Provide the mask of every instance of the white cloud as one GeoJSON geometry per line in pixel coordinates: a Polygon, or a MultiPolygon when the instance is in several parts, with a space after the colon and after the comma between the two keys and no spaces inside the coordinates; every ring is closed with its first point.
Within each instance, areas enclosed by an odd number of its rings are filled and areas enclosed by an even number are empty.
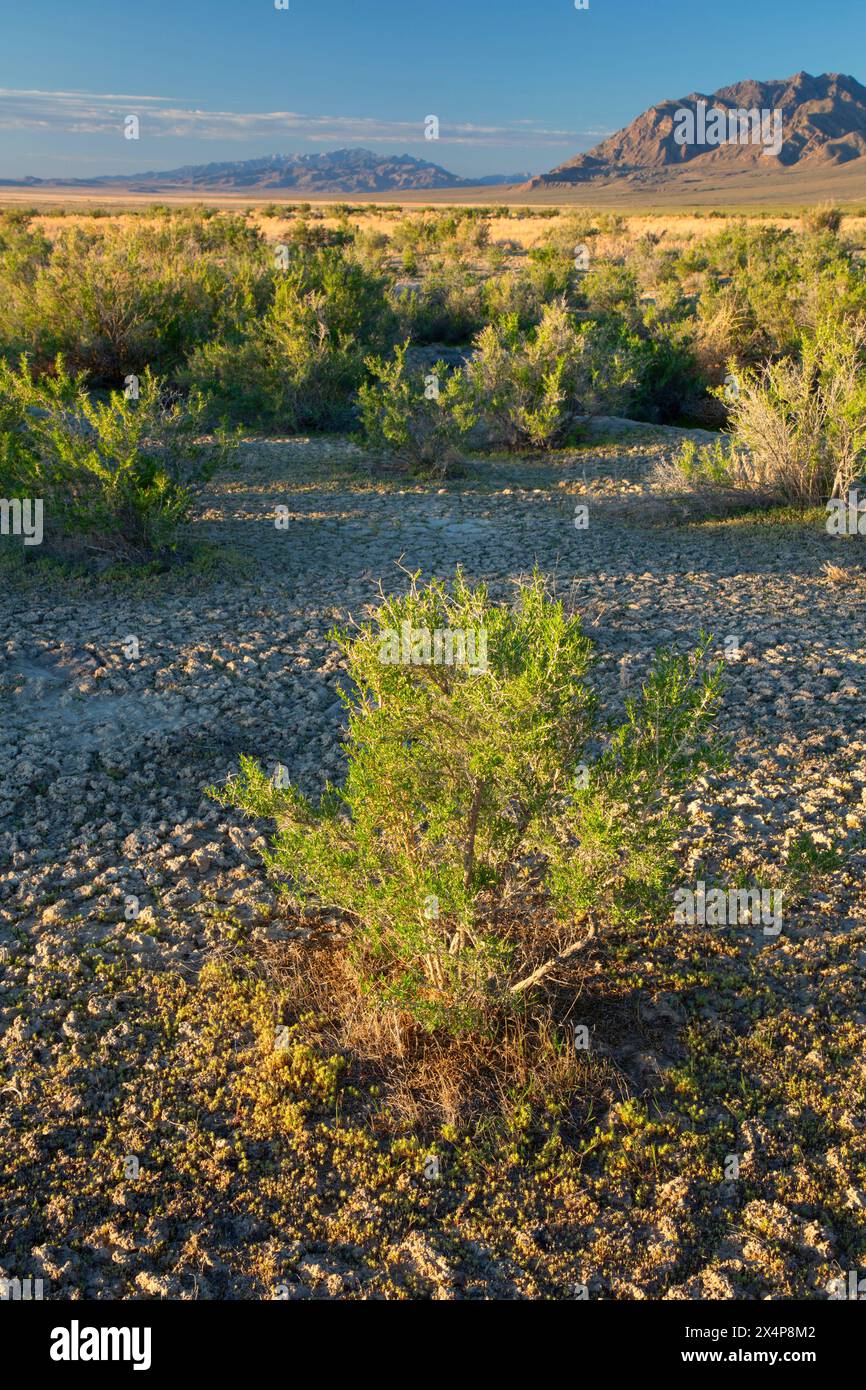
{"type": "MultiPolygon", "coordinates": [[[[0,131],[36,131],[91,135],[122,134],[124,118],[132,113],[140,118],[142,136],[164,139],[251,140],[284,141],[291,138],[331,145],[336,142],[421,144],[431,147],[424,134],[425,110],[413,121],[388,121],[369,117],[313,115],[290,112],[238,112],[201,110],[184,106],[180,100],[166,97],[125,94],[96,94],[77,92],[49,92],[0,88],[0,131]]],[[[452,122],[440,111],[440,142],[449,144],[541,146],[580,141],[585,132],[549,129],[534,122],[522,120],[500,126],[452,122]]]]}

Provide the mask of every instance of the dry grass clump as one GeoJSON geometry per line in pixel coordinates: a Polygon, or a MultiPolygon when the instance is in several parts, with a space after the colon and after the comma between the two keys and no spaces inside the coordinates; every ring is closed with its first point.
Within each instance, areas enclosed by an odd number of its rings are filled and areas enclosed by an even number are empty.
{"type": "Polygon", "coordinates": [[[376,1133],[430,1135],[527,1126],[545,1117],[568,1132],[616,1082],[612,1071],[575,1046],[569,1016],[586,985],[591,969],[587,956],[572,959],[557,973],[557,988],[477,1032],[455,1034],[425,1029],[406,1011],[374,1009],[353,965],[346,939],[332,934],[322,938],[311,962],[309,941],[271,948],[262,967],[277,986],[292,1017],[306,1021],[302,1032],[321,1053],[351,1059],[346,1081],[365,1113],[364,1119],[376,1133]]]}
{"type": "Polygon", "coordinates": [[[786,358],[737,376],[733,364],[724,393],[729,403],[729,432],[711,445],[699,446],[688,440],[676,457],[658,467],[652,479],[663,492],[675,494],[716,511],[788,504],[805,509],[848,494],[866,465],[866,326],[827,321],[804,343],[800,359],[786,358]]]}
{"type": "MultiPolygon", "coordinates": [[[[672,505],[684,518],[721,517],[778,505],[781,500],[777,490],[758,480],[748,458],[733,447],[730,438],[726,437],[703,447],[687,439],[675,455],[662,458],[655,464],[649,479],[662,496],[663,507],[658,510],[660,515],[666,515],[672,505]]],[[[652,500],[646,509],[652,518],[652,500]]]]}
{"type": "Polygon", "coordinates": [[[826,233],[837,235],[840,231],[844,214],[842,209],[835,206],[830,203],[826,203],[809,208],[801,217],[801,225],[804,231],[815,234],[826,233]]]}
{"type": "Polygon", "coordinates": [[[748,379],[736,402],[732,420],[735,437],[745,452],[743,466],[751,483],[775,493],[779,500],[806,506],[819,505],[827,499],[846,495],[862,467],[866,445],[866,396],[862,355],[866,336],[863,326],[856,326],[847,338],[807,345],[801,362],[787,360],[765,366],[756,378],[748,379]]]}
{"type": "Polygon", "coordinates": [[[825,583],[834,588],[866,589],[866,572],[853,567],[844,567],[828,561],[822,567],[821,572],[825,583]]]}

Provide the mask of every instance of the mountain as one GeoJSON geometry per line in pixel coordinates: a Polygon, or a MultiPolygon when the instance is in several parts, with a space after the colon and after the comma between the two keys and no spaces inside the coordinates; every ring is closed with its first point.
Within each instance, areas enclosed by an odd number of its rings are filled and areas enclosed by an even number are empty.
{"type": "Polygon", "coordinates": [[[529,171],[522,171],[517,173],[506,175],[490,175],[464,181],[465,186],[483,187],[504,186],[523,186],[533,177],[529,171]]]}
{"type": "MultiPolygon", "coordinates": [[[[628,125],[587,152],[528,182],[527,188],[554,188],[621,179],[636,187],[663,184],[688,169],[692,174],[762,174],[802,166],[812,171],[848,164],[866,156],[866,89],[852,77],[839,74],[813,76],[803,71],[788,79],[773,81],[744,81],[709,94],[698,93],[654,105],[628,125]],[[765,113],[760,125],[752,113],[765,113]]],[[[864,160],[864,190],[866,195],[866,164],[864,160]]]]}
{"type": "Polygon", "coordinates": [[[409,188],[444,188],[461,186],[462,180],[435,164],[407,155],[383,156],[359,147],[313,154],[277,155],[248,160],[193,166],[117,179],[108,177],[97,182],[109,184],[122,182],[130,188],[167,189],[174,188],[229,191],[252,191],[289,190],[312,193],[333,192],[376,192],[409,188]]]}
{"type": "Polygon", "coordinates": [[[416,189],[444,189],[524,183],[528,174],[489,176],[482,179],[463,179],[436,164],[408,155],[387,156],[359,147],[324,153],[267,156],[253,159],[185,166],[178,169],[123,176],[109,175],[92,179],[0,181],[7,186],[34,187],[41,185],[88,187],[95,186],[130,192],[158,193],[171,190],[262,193],[286,191],[314,194],[383,192],[416,189]]]}

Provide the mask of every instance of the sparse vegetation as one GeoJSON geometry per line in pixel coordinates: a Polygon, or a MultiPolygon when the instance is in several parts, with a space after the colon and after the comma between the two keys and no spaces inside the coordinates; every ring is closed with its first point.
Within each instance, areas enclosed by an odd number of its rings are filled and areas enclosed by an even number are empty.
{"type": "Polygon", "coordinates": [[[198,344],[235,330],[249,317],[265,310],[270,278],[266,244],[241,217],[212,218],[190,213],[148,224],[123,225],[110,219],[99,229],[63,228],[51,241],[17,223],[0,235],[0,345],[11,360],[26,352],[39,373],[51,373],[57,354],[62,354],[70,372],[86,372],[90,385],[120,387],[128,374],[175,372],[198,344]]]}
{"type": "Polygon", "coordinates": [[[147,370],[136,384],[136,397],[113,391],[107,400],[92,399],[81,375],[72,377],[59,357],[51,377],[36,381],[26,361],[16,370],[0,362],[0,495],[39,498],[45,507],[46,540],[56,547],[80,548],[110,559],[147,559],[173,548],[179,526],[188,519],[196,491],[227,459],[231,444],[225,433],[204,440],[205,401],[197,392],[182,402],[168,393],[147,370]]]}
{"type": "Polygon", "coordinates": [[[338,908],[354,923],[353,954],[361,993],[432,1030],[483,1031],[573,956],[598,917],[638,911],[670,881],[675,798],[713,757],[708,739],[719,691],[719,670],[704,670],[705,644],[692,659],[663,655],[590,770],[584,761],[600,732],[589,680],[591,648],[577,617],[568,617],[537,575],[520,587],[513,608],[490,605],[485,589],[470,589],[459,574],[451,595],[439,581],[386,601],[357,636],[338,636],[357,694],[348,700],[347,779],[314,806],[294,789],[275,786],[268,774],[248,758],[220,798],[277,820],[278,832],[269,863],[288,882],[295,903],[338,908]],[[448,641],[448,658],[436,653],[448,641]]]}
{"type": "Polygon", "coordinates": [[[742,498],[772,506],[787,502],[805,508],[846,496],[866,466],[866,325],[827,320],[803,342],[801,356],[770,363],[758,371],[730,375],[736,391],[730,406],[730,433],[726,441],[699,447],[687,442],[673,464],[658,475],[661,482],[674,489],[691,487],[728,500],[742,498]]]}
{"type": "Polygon", "coordinates": [[[331,210],[271,205],[253,216],[152,208],[124,221],[106,217],[103,225],[60,225],[47,236],[32,210],[4,214],[0,236],[0,352],[13,362],[25,351],[38,374],[50,374],[58,353],[94,387],[122,385],[127,375],[149,369],[209,395],[211,419],[227,417],[250,429],[348,429],[358,421],[357,391],[374,382],[367,361],[384,360],[399,344],[474,347],[478,388],[499,400],[488,437],[500,447],[545,446],[568,437],[571,417],[596,409],[654,421],[730,425],[728,404],[717,390],[730,366],[755,378],[783,361],[799,364],[830,314],[840,326],[866,320],[866,271],[837,208],[816,208],[795,227],[729,219],[721,232],[676,240],[661,231],[630,229],[624,218],[543,210],[437,209],[406,216],[382,207],[369,228],[349,204],[331,210]],[[513,238],[512,222],[534,229],[528,246],[513,238]],[[587,247],[588,269],[575,270],[577,246],[587,247]],[[504,355],[515,358],[509,381],[502,379],[504,355]],[[274,260],[280,244],[289,258],[282,269],[274,260]]]}
{"type": "Polygon", "coordinates": [[[44,499],[46,546],[24,547],[3,513],[0,693],[8,751],[0,772],[0,1157],[5,1197],[0,1268],[45,1276],[47,1298],[146,1298],[605,1299],[823,1299],[840,1270],[862,1270],[866,1230],[863,1033],[866,766],[863,755],[862,548],[827,536],[825,502],[859,486],[866,470],[866,296],[861,209],[636,218],[538,207],[466,209],[275,203],[238,213],[164,207],[28,209],[0,215],[0,497],[44,499]],[[782,893],[778,935],[754,921],[685,922],[673,914],[677,888],[782,893]],[[704,523],[686,530],[642,524],[654,507],[669,520],[672,500],[704,523]],[[702,628],[735,635],[728,669],[702,628]]]}

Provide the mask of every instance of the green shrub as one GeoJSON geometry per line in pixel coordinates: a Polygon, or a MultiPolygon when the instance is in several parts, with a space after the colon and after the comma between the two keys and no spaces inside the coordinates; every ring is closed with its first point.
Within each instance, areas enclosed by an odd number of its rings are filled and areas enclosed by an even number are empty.
{"type": "Polygon", "coordinates": [[[632,334],[622,346],[623,361],[629,364],[632,380],[625,407],[629,416],[641,420],[664,423],[677,423],[694,412],[703,412],[708,384],[695,357],[688,328],[680,324],[655,321],[648,315],[649,322],[645,334],[632,334]]]}
{"type": "Polygon", "coordinates": [[[299,907],[335,906],[354,923],[353,959],[361,989],[375,1006],[395,1009],[429,1028],[463,1032],[513,1010],[586,940],[587,922],[634,914],[668,882],[673,839],[680,826],[672,806],[699,768],[714,758],[709,736],[719,689],[719,670],[706,667],[706,640],[692,658],[664,655],[593,762],[592,753],[603,733],[589,677],[593,649],[577,618],[549,596],[538,573],[520,586],[514,606],[493,605],[484,587],[471,589],[459,573],[451,593],[438,581],[385,601],[357,634],[336,633],[356,690],[348,696],[347,775],[343,788],[328,786],[317,805],[292,788],[278,787],[254,760],[243,758],[240,774],[213,795],[219,800],[277,820],[277,831],[268,860],[299,907]]]}
{"type": "Polygon", "coordinates": [[[212,418],[226,417],[239,423],[284,429],[342,427],[352,422],[354,396],[364,377],[364,356],[390,344],[395,322],[385,294],[384,281],[334,248],[295,254],[287,270],[279,274],[273,301],[262,319],[250,323],[239,341],[206,343],[194,353],[183,379],[208,396],[212,418]]]}
{"type": "Polygon", "coordinates": [[[736,372],[736,364],[731,363],[731,382],[737,381],[734,394],[729,396],[729,433],[725,442],[699,448],[687,443],[671,467],[658,473],[658,481],[671,488],[704,488],[745,493],[756,502],[788,503],[804,507],[819,505],[834,497],[845,497],[866,468],[866,327],[833,318],[804,340],[800,357],[771,362],[756,371],[736,372]]]}
{"type": "Polygon", "coordinates": [[[230,443],[222,433],[208,442],[201,439],[204,403],[195,393],[188,401],[167,397],[156,378],[146,371],[140,380],[138,400],[129,399],[122,393],[112,393],[108,400],[91,400],[81,376],[71,377],[59,359],[52,378],[35,382],[26,361],[16,370],[0,362],[0,495],[42,498],[48,542],[84,548],[89,552],[118,559],[141,559],[164,553],[175,546],[178,526],[188,518],[196,490],[228,456],[230,443]]]}
{"type": "MultiPolygon", "coordinates": [[[[483,288],[478,276],[467,266],[454,262],[435,266],[425,273],[417,290],[397,292],[396,303],[401,335],[419,344],[433,343],[452,344],[465,343],[484,324],[483,288]]],[[[404,264],[408,274],[417,274],[417,266],[404,264]]]]}
{"type": "Polygon", "coordinates": [[[527,275],[535,293],[542,302],[547,303],[556,299],[569,298],[575,292],[575,253],[571,247],[565,250],[549,245],[530,249],[528,256],[529,263],[527,275]]]}
{"type": "Polygon", "coordinates": [[[583,278],[580,287],[582,299],[594,316],[616,315],[630,328],[636,327],[640,321],[637,275],[633,269],[606,260],[592,266],[583,278]]]}
{"type": "Polygon", "coordinates": [[[585,218],[578,214],[559,221],[546,235],[543,243],[528,250],[527,277],[535,293],[543,303],[564,298],[569,302],[579,297],[580,279],[576,272],[576,252],[596,236],[597,232],[585,218]]]}
{"type": "Polygon", "coordinates": [[[381,276],[385,273],[389,252],[390,240],[387,234],[379,230],[357,230],[353,242],[353,256],[355,260],[374,275],[381,276]]]}
{"type": "Polygon", "coordinates": [[[385,293],[386,287],[383,277],[368,271],[350,255],[333,248],[294,253],[286,271],[279,274],[275,302],[278,318],[290,318],[294,306],[312,298],[323,300],[323,315],[327,333],[334,341],[351,340],[369,351],[380,351],[391,344],[395,330],[394,313],[385,293]]]}
{"type": "Polygon", "coordinates": [[[537,324],[542,316],[544,305],[563,293],[559,281],[548,282],[533,268],[528,274],[505,271],[487,278],[482,286],[483,316],[485,322],[494,322],[516,313],[519,326],[524,331],[537,324]]]}
{"type": "Polygon", "coordinates": [[[793,230],[736,223],[701,246],[708,266],[698,308],[698,337],[709,365],[724,363],[733,356],[741,367],[756,366],[768,360],[797,355],[803,338],[814,332],[829,312],[866,317],[866,275],[840,238],[825,228],[799,236],[793,230]]]}
{"type": "Polygon", "coordinates": [[[742,460],[732,451],[729,441],[720,438],[707,445],[697,445],[694,440],[684,440],[677,456],[676,465],[685,481],[695,483],[708,483],[721,486],[730,485],[743,466],[742,460]]]}
{"type": "Polygon", "coordinates": [[[60,233],[47,252],[42,238],[34,238],[29,258],[23,258],[21,245],[0,244],[0,345],[11,359],[26,352],[37,372],[47,371],[60,353],[71,371],[86,371],[92,385],[120,386],[128,374],[174,371],[199,342],[230,331],[265,307],[269,290],[271,264],[263,241],[239,219],[188,217],[161,220],[156,226],[107,224],[102,230],[67,229],[60,233]]]}
{"type": "Polygon", "coordinates": [[[32,218],[31,214],[6,209],[0,216],[0,265],[5,280],[18,280],[31,286],[40,269],[50,258],[51,244],[41,231],[32,229],[30,225],[32,218]]]}
{"type": "Polygon", "coordinates": [[[373,357],[367,359],[366,366],[373,380],[362,385],[359,394],[362,433],[369,449],[390,451],[409,462],[416,471],[444,477],[460,458],[459,443],[475,422],[475,414],[467,398],[462,373],[449,373],[446,364],[439,362],[428,371],[409,372],[404,361],[408,343],[396,349],[393,358],[387,361],[373,357]]]}
{"type": "Polygon", "coordinates": [[[404,257],[416,264],[437,254],[462,256],[483,250],[488,246],[490,234],[487,209],[456,208],[405,218],[396,225],[392,234],[393,247],[404,257]]]}
{"type": "Polygon", "coordinates": [[[484,328],[475,341],[475,351],[465,370],[470,395],[494,445],[551,447],[570,437],[580,419],[603,408],[613,409],[620,403],[633,376],[625,355],[610,342],[610,337],[596,324],[577,325],[562,300],[544,307],[538,327],[522,334],[516,313],[484,328]]]}
{"type": "Polygon", "coordinates": [[[289,243],[295,247],[306,249],[329,247],[343,247],[351,244],[354,239],[351,229],[344,226],[333,228],[322,225],[311,225],[304,219],[296,219],[289,234],[289,243]]]}

